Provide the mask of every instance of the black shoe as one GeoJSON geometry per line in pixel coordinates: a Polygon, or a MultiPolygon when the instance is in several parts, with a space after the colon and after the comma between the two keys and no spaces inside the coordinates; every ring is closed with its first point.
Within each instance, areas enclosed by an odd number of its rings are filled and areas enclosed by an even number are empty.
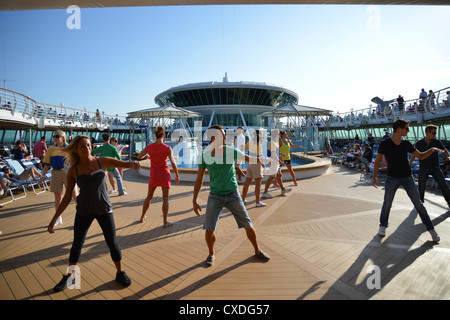
{"type": "Polygon", "coordinates": [[[121,284],[125,287],[129,287],[127,286],[131,285],[131,281],[124,271],[122,271],[118,273],[117,272],[115,280],[121,284]]]}
{"type": "Polygon", "coordinates": [[[65,290],[68,286],[68,282],[72,282],[71,283],[73,286],[75,283],[75,276],[64,275],[61,281],[53,288],[54,292],[59,292],[65,290]],[[72,277],[72,279],[70,280],[68,279],[72,277]]]}

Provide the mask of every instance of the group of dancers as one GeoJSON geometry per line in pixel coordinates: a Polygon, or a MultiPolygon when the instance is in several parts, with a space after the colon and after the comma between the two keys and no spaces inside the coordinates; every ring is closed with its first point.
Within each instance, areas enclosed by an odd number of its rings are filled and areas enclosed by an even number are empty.
{"type": "MultiPolygon", "coordinates": [[[[122,268],[122,259],[121,250],[116,235],[112,206],[107,188],[107,168],[130,168],[139,171],[140,161],[124,161],[108,156],[97,157],[93,151],[90,138],[84,135],[76,136],[67,146],[64,133],[60,131],[54,134],[55,144],[49,157],[43,162],[47,171],[49,167],[65,173],[66,180],[56,175],[66,186],[65,194],[62,198],[62,185],[55,183],[55,213],[46,230],[53,235],[55,226],[73,197],[76,202],[76,212],[74,224],[74,237],[69,257],[69,265],[61,280],[54,288],[55,293],[61,291],[76,282],[76,268],[88,230],[93,220],[97,220],[102,230],[116,269],[116,281],[126,287],[131,284],[131,280],[122,268]],[[77,195],[75,184],[80,188],[77,195]]],[[[271,163],[271,172],[264,195],[275,177],[282,188],[282,194],[289,192],[283,187],[280,167],[287,163],[278,157],[281,151],[277,141],[283,141],[283,132],[280,140],[273,138],[270,146],[271,158],[261,156],[260,152],[247,154],[237,148],[225,145],[226,135],[222,126],[214,125],[208,129],[207,134],[211,143],[202,153],[198,166],[198,173],[194,188],[192,205],[196,215],[200,216],[202,209],[197,200],[203,181],[204,174],[207,169],[210,180],[210,192],[206,207],[204,225],[208,255],[205,261],[207,267],[214,265],[215,255],[216,228],[220,212],[224,207],[231,211],[239,228],[244,228],[247,236],[254,249],[255,257],[265,262],[271,259],[260,247],[256,231],[247,212],[244,200],[248,187],[244,191],[243,198],[239,192],[236,171],[241,171],[238,165],[242,159],[252,166],[256,166],[259,172],[267,163],[271,163]]],[[[164,143],[165,133],[164,127],[158,126],[155,132],[156,141],[145,148],[137,157],[140,160],[148,156],[151,162],[150,174],[147,197],[144,201],[140,222],[144,222],[156,188],[161,186],[163,202],[163,228],[173,225],[168,221],[169,201],[169,192],[171,185],[171,172],[167,159],[171,162],[172,169],[175,174],[175,182],[179,184],[179,175],[172,148],[164,143]]],[[[285,157],[288,150],[281,154],[285,157]]],[[[246,179],[252,181],[248,174],[246,179]]],[[[53,187],[53,173],[51,183],[53,187]]],[[[259,198],[259,189],[256,194],[259,198]]]]}
{"type": "MultiPolygon", "coordinates": [[[[54,288],[54,291],[62,291],[75,282],[75,271],[88,230],[93,220],[97,220],[102,229],[113,261],[117,269],[116,280],[125,287],[130,285],[131,281],[122,268],[122,259],[121,250],[117,239],[111,204],[107,188],[107,175],[105,171],[109,168],[131,168],[138,171],[140,167],[139,161],[124,161],[110,157],[97,157],[93,154],[90,138],[84,135],[77,136],[67,146],[63,131],[57,131],[54,136],[55,146],[50,148],[48,157],[44,159],[45,171],[53,166],[51,186],[55,196],[55,213],[48,226],[48,233],[54,233],[54,226],[74,196],[76,203],[76,213],[74,225],[74,238],[70,252],[68,271],[54,288]],[[65,196],[61,198],[62,183],[66,186],[65,196]],[[79,186],[79,193],[76,197],[75,184],[79,186]],[[66,179],[61,175],[59,171],[66,173],[66,179]]],[[[248,190],[248,181],[256,177],[260,180],[261,168],[270,163],[269,177],[265,187],[265,195],[274,177],[282,185],[280,168],[287,163],[277,155],[285,156],[289,149],[283,151],[281,144],[285,143],[285,132],[280,131],[280,139],[273,135],[269,146],[271,158],[262,156],[258,138],[249,150],[248,156],[244,151],[226,144],[226,135],[222,126],[214,125],[205,132],[210,143],[201,154],[193,194],[192,204],[194,213],[199,216],[203,210],[197,201],[203,182],[205,171],[209,170],[210,190],[207,202],[204,221],[205,237],[208,253],[205,263],[208,267],[214,265],[215,255],[216,229],[220,212],[225,206],[234,217],[239,228],[244,228],[248,239],[254,248],[255,257],[266,262],[270,260],[270,256],[262,250],[259,244],[256,230],[247,212],[244,199],[248,190]],[[248,163],[246,181],[241,198],[235,173],[240,172],[239,163],[243,160],[248,163]]],[[[407,192],[427,229],[435,242],[440,240],[425,208],[411,174],[407,156],[408,152],[422,161],[434,154],[441,152],[449,155],[444,148],[439,148],[426,144],[426,150],[418,151],[409,141],[401,139],[409,132],[409,122],[399,118],[393,125],[394,132],[392,136],[381,143],[374,169],[373,185],[377,188],[377,173],[382,157],[386,156],[388,164],[388,178],[386,182],[384,202],[381,210],[379,236],[385,237],[389,214],[394,196],[398,187],[403,186],[407,192]]],[[[147,196],[144,202],[140,221],[144,222],[156,187],[161,187],[163,195],[163,228],[172,225],[167,219],[169,206],[168,198],[171,185],[171,173],[167,160],[171,161],[176,183],[179,183],[179,174],[171,147],[164,143],[165,131],[164,127],[158,127],[155,132],[156,141],[148,146],[138,155],[138,160],[148,156],[151,161],[151,165],[147,196]]],[[[436,126],[428,126],[427,131],[435,134],[436,126]]],[[[259,191],[254,193],[259,196],[259,191]]]]}

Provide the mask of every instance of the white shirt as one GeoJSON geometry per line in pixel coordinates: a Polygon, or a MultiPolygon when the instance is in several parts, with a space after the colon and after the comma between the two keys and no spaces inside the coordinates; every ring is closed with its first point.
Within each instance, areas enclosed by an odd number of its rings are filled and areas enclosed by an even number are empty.
{"type": "Polygon", "coordinates": [[[236,137],[236,148],[241,151],[244,152],[245,148],[245,137],[243,133],[242,133],[237,136],[236,137]]]}

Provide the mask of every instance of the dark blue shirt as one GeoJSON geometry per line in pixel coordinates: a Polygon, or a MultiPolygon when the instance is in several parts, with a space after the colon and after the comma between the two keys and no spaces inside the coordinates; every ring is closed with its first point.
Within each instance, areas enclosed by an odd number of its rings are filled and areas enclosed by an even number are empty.
{"type": "Polygon", "coordinates": [[[380,143],[378,153],[385,155],[386,160],[388,165],[387,175],[394,177],[400,177],[399,178],[411,176],[411,169],[409,164],[408,153],[413,153],[417,149],[407,140],[402,140],[400,144],[396,145],[391,138],[384,140],[380,143]]]}
{"type": "MultiPolygon", "coordinates": [[[[433,147],[435,147],[445,151],[445,147],[441,141],[436,139],[432,139],[428,145],[426,141],[425,142],[425,137],[424,139],[417,141],[415,145],[416,149],[420,151],[420,152],[424,152],[433,147]]],[[[439,152],[435,152],[430,155],[430,156],[423,160],[419,162],[421,167],[430,168],[434,168],[439,166],[439,152]]]]}

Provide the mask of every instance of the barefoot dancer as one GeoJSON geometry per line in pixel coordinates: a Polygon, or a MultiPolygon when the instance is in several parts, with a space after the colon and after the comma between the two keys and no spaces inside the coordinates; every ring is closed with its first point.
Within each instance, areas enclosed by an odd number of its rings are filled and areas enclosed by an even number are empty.
{"type": "Polygon", "coordinates": [[[174,161],[172,148],[164,143],[165,131],[164,127],[158,126],[155,131],[155,136],[157,140],[153,143],[149,145],[138,155],[138,159],[143,159],[148,154],[151,162],[150,177],[148,187],[148,193],[143,205],[140,222],[144,222],[146,217],[146,213],[150,205],[155,189],[160,186],[162,190],[163,203],[162,207],[163,215],[163,228],[168,227],[173,224],[167,221],[169,205],[169,191],[171,184],[171,176],[170,169],[167,162],[167,158],[169,158],[176,176],[175,181],[178,185],[179,181],[178,169],[175,161],[174,161]]]}

